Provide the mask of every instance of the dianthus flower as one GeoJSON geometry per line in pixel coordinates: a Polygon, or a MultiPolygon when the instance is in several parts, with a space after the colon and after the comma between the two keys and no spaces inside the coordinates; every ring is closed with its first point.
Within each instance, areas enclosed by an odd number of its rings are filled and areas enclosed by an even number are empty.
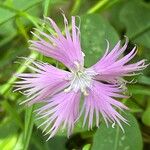
{"type": "Polygon", "coordinates": [[[127,120],[116,110],[120,110],[122,111],[128,109],[124,104],[115,99],[126,97],[123,92],[120,81],[124,81],[123,76],[131,76],[144,69],[148,65],[145,65],[145,60],[142,60],[136,63],[128,64],[129,61],[135,56],[137,52],[135,47],[127,54],[123,56],[128,44],[128,38],[122,47],[120,40],[110,52],[109,48],[109,44],[107,41],[107,48],[105,53],[101,59],[95,64],[89,68],[84,68],[84,54],[82,51],[80,41],[80,31],[75,22],[76,18],[72,16],[71,24],[72,28],[71,32],[69,31],[68,22],[64,15],[65,32],[64,36],[56,24],[51,18],[47,18],[52,28],[55,32],[55,34],[48,34],[36,29],[37,34],[33,33],[37,38],[37,40],[32,40],[30,48],[39,52],[46,56],[53,58],[64,64],[69,71],[60,69],[46,63],[33,61],[29,68],[35,72],[33,73],[25,73],[17,74],[17,77],[22,80],[16,82],[17,90],[23,90],[26,96],[28,97],[24,102],[30,105],[41,102],[45,104],[36,110],[39,117],[38,119],[44,119],[40,126],[44,126],[44,132],[49,135],[48,140],[56,134],[59,129],[67,129],[68,136],[72,133],[76,122],[84,114],[83,127],[88,123],[88,129],[92,129],[93,124],[99,127],[100,119],[103,118],[107,126],[111,123],[113,124],[117,123],[123,131],[123,128],[121,122],[127,123],[127,120]]]}

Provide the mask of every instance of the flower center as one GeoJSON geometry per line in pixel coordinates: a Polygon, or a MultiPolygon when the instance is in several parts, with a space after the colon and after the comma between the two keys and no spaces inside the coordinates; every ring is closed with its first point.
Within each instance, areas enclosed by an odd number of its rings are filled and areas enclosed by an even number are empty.
{"type": "Polygon", "coordinates": [[[87,91],[87,87],[88,89],[91,85],[93,79],[93,75],[94,75],[92,70],[83,68],[84,67],[79,67],[79,64],[77,64],[77,69],[73,71],[72,70],[72,74],[70,78],[69,76],[70,84],[70,85],[66,90],[65,88],[65,92],[68,92],[72,90],[76,92],[79,90],[81,90],[82,93],[86,96],[88,95],[87,91]]]}

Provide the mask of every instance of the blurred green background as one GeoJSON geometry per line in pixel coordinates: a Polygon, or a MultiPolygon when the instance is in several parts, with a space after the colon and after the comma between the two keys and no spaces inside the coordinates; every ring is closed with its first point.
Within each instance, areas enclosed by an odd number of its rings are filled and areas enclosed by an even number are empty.
{"type": "Polygon", "coordinates": [[[16,79],[13,75],[17,72],[22,72],[26,70],[26,66],[21,64],[24,62],[18,58],[20,57],[31,57],[35,59],[41,59],[45,62],[48,62],[55,65],[56,61],[46,57],[42,56],[35,52],[31,52],[28,48],[29,45],[28,40],[33,38],[30,32],[34,27],[39,28],[44,28],[47,26],[42,23],[43,16],[49,16],[57,22],[63,31],[63,19],[60,8],[62,9],[69,20],[72,15],[80,16],[81,20],[81,44],[86,56],[85,66],[89,66],[96,62],[104,52],[106,48],[106,43],[105,39],[109,40],[111,49],[120,38],[124,41],[124,35],[129,37],[130,42],[126,54],[134,47],[136,43],[139,52],[132,62],[146,58],[149,64],[150,56],[150,0],[0,0],[0,150],[83,150],[143,150],[150,150],[150,72],[149,67],[140,75],[134,78],[136,82],[135,84],[128,85],[128,91],[131,96],[128,100],[122,100],[130,108],[130,112],[126,113],[125,117],[129,120],[130,126],[124,124],[125,131],[127,131],[123,134],[117,125],[115,128],[108,128],[102,123],[99,129],[93,129],[91,132],[81,128],[81,123],[79,122],[75,129],[74,134],[68,139],[63,132],[59,132],[57,136],[47,142],[40,129],[37,129],[37,123],[33,111],[36,106],[27,108],[18,104],[26,98],[18,92],[13,93],[13,84],[16,79]],[[14,63],[20,61],[20,64],[14,63]]]}

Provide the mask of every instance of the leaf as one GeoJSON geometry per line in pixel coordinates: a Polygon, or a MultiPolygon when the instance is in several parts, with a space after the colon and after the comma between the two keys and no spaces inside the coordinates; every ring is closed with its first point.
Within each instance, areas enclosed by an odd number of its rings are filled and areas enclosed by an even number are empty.
{"type": "Polygon", "coordinates": [[[18,136],[17,131],[18,133],[18,128],[13,120],[6,120],[0,124],[0,149],[3,150],[12,150],[14,147],[17,141],[18,136]]]}
{"type": "Polygon", "coordinates": [[[142,121],[145,125],[150,126],[150,100],[149,98],[147,107],[142,116],[142,121]]]}
{"type": "MultiPolygon", "coordinates": [[[[19,0],[12,0],[14,1],[10,4],[9,4],[5,3],[7,4],[0,3],[0,25],[1,25],[5,23],[11,19],[17,16],[18,15],[25,16],[25,18],[27,14],[23,12],[29,11],[27,10],[29,9],[36,6],[36,5],[41,3],[43,1],[41,0],[34,0],[30,1],[24,0],[17,1],[19,0]]],[[[35,14],[35,8],[34,11],[32,9],[32,15],[35,14]]]]}
{"type": "Polygon", "coordinates": [[[140,112],[144,111],[143,110],[138,104],[134,102],[132,98],[128,99],[125,103],[126,105],[130,110],[130,111],[134,113],[140,112]]]}
{"type": "Polygon", "coordinates": [[[33,112],[33,106],[29,107],[31,108],[26,108],[25,119],[25,128],[23,138],[24,138],[24,142],[23,149],[26,150],[28,149],[28,147],[30,140],[32,132],[33,126],[33,116],[32,118],[33,112]]]}
{"type": "Polygon", "coordinates": [[[128,90],[133,94],[142,95],[146,95],[150,96],[150,89],[148,87],[144,87],[139,85],[130,85],[129,87],[128,85],[128,90]]]}
{"type": "Polygon", "coordinates": [[[85,15],[81,17],[81,42],[82,48],[85,54],[85,65],[88,67],[97,62],[102,54],[104,54],[105,51],[107,46],[106,39],[110,42],[110,48],[112,48],[117,42],[119,38],[114,28],[98,14],[93,14],[91,15],[85,15]]]}
{"type": "Polygon", "coordinates": [[[14,118],[15,123],[16,121],[16,125],[18,125],[22,130],[23,128],[23,124],[22,126],[21,118],[18,113],[16,106],[11,107],[13,106],[5,99],[2,104],[4,109],[6,109],[6,110],[10,115],[13,119],[14,118]]]}
{"type": "Polygon", "coordinates": [[[43,134],[40,130],[36,130],[36,132],[34,129],[34,131],[31,138],[31,143],[28,149],[39,150],[66,150],[66,142],[68,139],[67,137],[61,136],[56,136],[51,139],[48,141],[46,141],[47,137],[43,135],[43,134]]]}
{"type": "Polygon", "coordinates": [[[25,10],[30,8],[31,7],[36,6],[34,5],[38,4],[42,2],[42,0],[34,0],[30,1],[26,0],[18,0],[20,1],[16,0],[13,0],[13,4],[14,6],[13,7],[19,10],[25,10]]]}
{"type": "Polygon", "coordinates": [[[138,80],[138,84],[139,83],[147,85],[150,85],[150,77],[146,76],[142,75],[144,76],[139,76],[138,80]]]}
{"type": "Polygon", "coordinates": [[[126,1],[125,1],[121,0],[123,1],[118,1],[118,3],[117,3],[110,9],[109,14],[110,15],[109,20],[113,25],[117,31],[122,32],[124,25],[123,23],[122,25],[122,23],[119,17],[120,17],[120,12],[122,9],[124,5],[125,2],[126,4],[126,1]]]}
{"type": "Polygon", "coordinates": [[[90,150],[91,144],[87,144],[81,149],[84,150],[90,150]]]}
{"type": "Polygon", "coordinates": [[[65,141],[66,143],[67,138],[62,136],[57,136],[52,139],[54,140],[49,140],[48,145],[50,150],[55,150],[53,149],[58,150],[66,150],[65,145],[65,141]]]}
{"type": "Polygon", "coordinates": [[[31,149],[46,150],[66,150],[66,144],[65,146],[67,139],[67,138],[63,136],[57,136],[53,137],[53,139],[48,140],[50,141],[46,141],[46,139],[42,137],[44,136],[42,134],[40,139],[38,139],[36,138],[40,135],[36,135],[38,136],[33,138],[35,139],[32,138],[31,141],[33,143],[35,147],[31,147],[31,149]]]}
{"type": "Polygon", "coordinates": [[[150,34],[150,5],[143,2],[144,1],[138,0],[131,0],[133,1],[128,1],[124,6],[121,12],[120,13],[120,19],[125,26],[127,31],[126,35],[136,43],[140,44],[146,47],[150,48],[149,40],[150,34]]]}
{"type": "Polygon", "coordinates": [[[108,129],[104,123],[103,123],[97,131],[94,137],[93,145],[92,150],[142,150],[143,145],[142,144],[142,139],[139,127],[137,122],[135,118],[132,114],[128,113],[126,118],[129,122],[130,126],[125,124],[123,124],[125,132],[124,134],[118,126],[117,126],[114,128],[110,127],[108,129]]]}
{"type": "Polygon", "coordinates": [[[4,23],[8,20],[14,17],[15,15],[15,13],[8,10],[0,7],[0,25],[4,23]]]}
{"type": "Polygon", "coordinates": [[[20,134],[15,145],[14,149],[12,150],[23,150],[23,142],[24,144],[23,138],[23,134],[20,134]]]}
{"type": "MultiPolygon", "coordinates": [[[[9,20],[8,22],[7,20],[7,23],[1,25],[1,27],[0,25],[1,29],[4,29],[2,30],[0,30],[0,36],[4,36],[2,37],[7,36],[13,34],[17,34],[17,30],[15,29],[13,20],[9,20]]],[[[5,18],[5,17],[4,16],[4,18],[5,18]]]]}

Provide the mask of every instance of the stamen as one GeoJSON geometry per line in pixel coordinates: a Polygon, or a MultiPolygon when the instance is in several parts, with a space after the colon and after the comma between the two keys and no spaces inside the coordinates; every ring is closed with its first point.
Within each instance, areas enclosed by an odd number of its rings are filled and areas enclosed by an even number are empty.
{"type": "Polygon", "coordinates": [[[64,89],[64,93],[65,92],[67,93],[71,91],[71,86],[67,87],[69,88],[64,89]]]}
{"type": "Polygon", "coordinates": [[[88,93],[86,88],[88,88],[92,85],[91,84],[93,77],[94,74],[90,72],[81,66],[78,62],[74,62],[74,63],[76,66],[76,70],[72,71],[72,75],[67,79],[70,81],[70,86],[63,91],[66,92],[70,92],[72,89],[75,93],[76,92],[80,90],[84,95],[84,96],[88,96],[88,93]]]}
{"type": "Polygon", "coordinates": [[[77,69],[78,72],[80,70],[80,66],[78,62],[76,61],[73,63],[76,65],[77,69]]]}
{"type": "Polygon", "coordinates": [[[88,96],[89,94],[86,90],[83,92],[84,96],[88,96]]]}

